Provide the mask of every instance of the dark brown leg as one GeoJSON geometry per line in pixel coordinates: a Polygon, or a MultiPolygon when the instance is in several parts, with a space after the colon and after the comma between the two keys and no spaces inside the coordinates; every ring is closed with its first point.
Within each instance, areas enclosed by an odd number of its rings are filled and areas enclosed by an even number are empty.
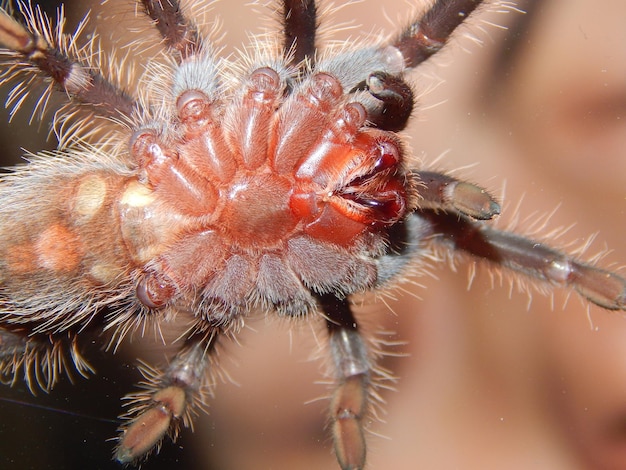
{"type": "Polygon", "coordinates": [[[285,0],[283,6],[284,38],[284,44],[285,52],[292,54],[291,65],[299,65],[303,60],[307,59],[312,62],[314,58],[316,47],[317,13],[316,5],[314,0],[285,0]]]}
{"type": "Polygon", "coordinates": [[[437,234],[435,240],[452,245],[453,249],[460,250],[503,267],[553,285],[572,288],[590,301],[604,308],[613,310],[626,309],[626,279],[615,274],[578,261],[572,257],[543,244],[518,235],[494,229],[485,224],[473,221],[458,214],[437,213],[429,211],[416,212],[416,216],[427,219],[432,226],[433,233],[437,234]]]}
{"type": "Polygon", "coordinates": [[[405,129],[414,107],[414,95],[412,89],[400,78],[380,71],[373,73],[363,82],[350,92],[355,92],[361,90],[367,90],[375,98],[381,102],[381,106],[375,109],[370,109],[367,118],[374,126],[384,130],[396,132],[405,129]]]}
{"type": "Polygon", "coordinates": [[[448,211],[453,211],[480,220],[489,220],[500,213],[500,206],[489,194],[486,190],[474,184],[458,180],[450,176],[441,173],[426,171],[415,171],[414,173],[420,181],[419,193],[421,197],[418,203],[420,209],[428,209],[448,211]]]}
{"type": "Polygon", "coordinates": [[[335,450],[339,464],[343,470],[354,470],[363,468],[365,463],[366,449],[363,420],[367,414],[370,390],[371,368],[367,348],[358,330],[358,326],[347,299],[340,299],[332,294],[326,294],[318,297],[320,305],[326,317],[332,357],[336,375],[337,384],[332,398],[331,409],[331,421],[335,450]]]}
{"type": "Polygon", "coordinates": [[[140,0],[145,12],[154,22],[157,29],[163,38],[166,46],[172,51],[176,51],[180,54],[180,58],[184,59],[195,54],[199,51],[201,44],[201,40],[195,26],[182,14],[178,1],[174,0],[140,0]]]}
{"type": "Polygon", "coordinates": [[[177,437],[181,423],[186,427],[191,427],[193,418],[199,409],[203,409],[206,403],[206,396],[210,387],[207,370],[214,354],[219,330],[198,333],[201,338],[191,337],[177,354],[165,371],[143,368],[144,380],[141,384],[141,390],[126,397],[130,409],[124,417],[128,421],[121,427],[114,458],[122,464],[137,463],[151,453],[154,449],[158,449],[163,438],[167,433],[174,441],[177,437]]]}
{"type": "Polygon", "coordinates": [[[454,30],[467,19],[467,17],[484,1],[480,0],[437,0],[425,14],[409,25],[391,44],[400,50],[404,58],[406,66],[410,68],[415,67],[442,49],[448,39],[454,30]]]}
{"type": "MultiPolygon", "coordinates": [[[[0,44],[8,50],[3,53],[1,58],[5,66],[1,81],[19,80],[23,83],[16,87],[9,98],[9,102],[16,110],[30,91],[28,85],[34,80],[33,75],[43,75],[50,78],[56,86],[75,102],[92,107],[99,116],[118,119],[130,116],[136,106],[135,100],[119,87],[102,76],[90,60],[90,48],[86,46],[79,49],[61,33],[57,32],[51,25],[51,22],[39,8],[24,4],[19,8],[27,23],[27,27],[21,24],[4,12],[0,12],[0,44]]],[[[40,99],[37,108],[42,113],[48,100],[51,89],[49,88],[40,99]]]]}

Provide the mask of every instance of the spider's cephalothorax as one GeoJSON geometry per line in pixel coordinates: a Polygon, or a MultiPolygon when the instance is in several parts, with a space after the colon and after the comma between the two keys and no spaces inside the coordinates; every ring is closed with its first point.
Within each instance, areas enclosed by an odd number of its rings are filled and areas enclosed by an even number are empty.
{"type": "Polygon", "coordinates": [[[236,335],[246,316],[257,310],[275,311],[284,316],[320,315],[327,327],[336,380],[330,416],[337,457],[343,470],[365,466],[364,421],[373,392],[373,360],[352,313],[350,295],[384,286],[398,277],[415,256],[439,243],[551,284],[571,287],[591,301],[608,309],[625,309],[626,281],[617,275],[577,261],[542,244],[484,225],[500,211],[498,204],[481,188],[440,173],[409,168],[403,145],[395,133],[406,126],[414,105],[413,93],[402,75],[440,50],[450,35],[482,2],[465,0],[438,0],[398,36],[383,43],[325,53],[316,44],[317,15],[314,1],[283,1],[283,46],[238,61],[217,57],[211,45],[174,0],[137,2],[160,32],[167,59],[150,67],[136,91],[127,91],[103,67],[94,41],[83,47],[51,25],[38,9],[20,5],[26,27],[2,11],[0,21],[4,81],[18,81],[9,99],[18,108],[37,77],[49,82],[40,104],[56,89],[66,94],[69,102],[55,118],[63,146],[57,153],[33,157],[30,163],[1,178],[0,201],[0,373],[8,382],[23,373],[30,387],[52,388],[62,370],[72,367],[84,374],[90,370],[77,347],[78,334],[89,327],[111,331],[113,346],[148,321],[160,326],[179,317],[189,322],[177,353],[164,371],[146,368],[144,388],[134,396],[118,441],[115,457],[124,464],[144,458],[168,433],[175,438],[180,422],[189,427],[195,411],[207,403],[215,346],[221,338],[236,335]],[[111,133],[89,132],[92,118],[104,118],[111,133]]]}

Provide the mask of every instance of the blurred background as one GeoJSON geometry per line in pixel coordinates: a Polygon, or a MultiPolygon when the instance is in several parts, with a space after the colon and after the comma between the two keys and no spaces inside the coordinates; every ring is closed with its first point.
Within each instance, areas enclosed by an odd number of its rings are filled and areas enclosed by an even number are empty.
{"type": "MultiPolygon", "coordinates": [[[[516,288],[516,282],[480,263],[468,290],[473,260],[459,262],[455,273],[446,265],[432,267],[429,274],[405,283],[393,298],[369,302],[357,313],[366,330],[396,344],[381,363],[397,377],[396,391],[383,391],[385,414],[370,426],[368,464],[369,469],[626,469],[626,317],[587,305],[565,291],[547,295],[516,288]]],[[[626,75],[626,3],[620,0],[533,0],[517,4],[528,13],[484,11],[458,32],[445,52],[409,76],[421,96],[412,126],[403,133],[420,165],[450,172],[485,186],[503,202],[504,211],[497,224],[575,251],[597,234],[583,258],[607,251],[599,265],[617,270],[626,260],[626,75]],[[570,226],[565,234],[557,238],[552,230],[570,226]]],[[[326,426],[327,386],[319,383],[323,372],[319,363],[310,360],[323,326],[260,319],[251,321],[239,342],[225,347],[223,362],[234,383],[219,383],[208,415],[197,419],[195,434],[185,430],[176,445],[166,441],[160,455],[149,460],[142,469],[168,468],[237,470],[278,469],[307,470],[337,468],[326,426]]],[[[157,345],[147,341],[113,358],[96,341],[87,355],[99,373],[88,380],[63,381],[48,397],[42,392],[35,400],[21,383],[0,389],[0,467],[21,469],[120,468],[110,459],[121,398],[140,377],[134,366],[138,358],[163,361],[157,345]]],[[[393,32],[406,23],[408,11],[424,8],[425,1],[388,0],[383,3],[366,0],[345,6],[323,20],[330,39],[358,38],[362,32],[393,32]],[[346,21],[360,27],[341,30],[346,21]]],[[[211,11],[222,18],[226,54],[248,43],[246,32],[260,32],[259,11],[272,11],[233,0],[216,3],[211,11]]],[[[2,125],[3,158],[19,158],[22,146],[32,152],[51,145],[35,141],[35,135],[46,136],[46,125],[26,125],[27,111],[10,125],[2,125]]],[[[123,44],[133,9],[110,1],[104,7],[94,6],[94,18],[114,14],[114,21],[98,25],[103,41],[123,44]]],[[[80,20],[86,8],[83,1],[66,5],[71,25],[80,20]]]]}

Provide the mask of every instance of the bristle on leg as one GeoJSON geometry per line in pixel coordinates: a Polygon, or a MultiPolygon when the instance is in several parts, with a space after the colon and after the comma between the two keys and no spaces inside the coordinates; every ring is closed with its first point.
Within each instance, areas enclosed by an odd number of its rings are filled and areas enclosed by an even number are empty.
{"type": "Polygon", "coordinates": [[[125,417],[132,417],[129,422],[121,427],[114,458],[119,462],[125,464],[136,462],[146,457],[154,450],[158,450],[165,435],[169,434],[174,441],[177,436],[181,422],[186,427],[192,426],[192,416],[196,413],[195,408],[202,407],[205,384],[206,370],[209,360],[209,351],[213,349],[214,342],[211,335],[207,343],[199,342],[188,348],[183,348],[172,363],[164,373],[153,370],[145,371],[146,381],[142,383],[145,390],[127,397],[130,401],[131,409],[125,417]]]}

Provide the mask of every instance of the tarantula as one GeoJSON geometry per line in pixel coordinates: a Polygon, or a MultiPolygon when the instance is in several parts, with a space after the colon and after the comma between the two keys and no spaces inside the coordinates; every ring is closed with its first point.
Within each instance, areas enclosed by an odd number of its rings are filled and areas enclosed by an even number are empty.
{"type": "Polygon", "coordinates": [[[164,54],[148,66],[135,90],[123,86],[121,66],[102,56],[95,38],[79,45],[78,34],[64,35],[62,13],[54,24],[36,7],[20,3],[23,24],[4,11],[0,14],[0,39],[4,81],[17,83],[8,100],[16,110],[41,80],[48,83],[35,107],[42,114],[53,92],[62,91],[68,99],[52,120],[61,142],[57,152],[29,156],[30,163],[1,177],[0,198],[0,373],[8,383],[23,376],[30,388],[52,389],[62,373],[74,370],[83,376],[91,372],[78,344],[82,331],[100,329],[114,351],[126,336],[154,327],[158,334],[176,320],[187,326],[176,342],[178,351],[163,371],[144,364],[141,389],[126,397],[131,403],[120,430],[114,457],[123,464],[136,464],[160,446],[165,434],[176,439],[180,426],[191,427],[194,416],[208,405],[214,379],[218,343],[236,337],[247,318],[257,312],[274,312],[284,317],[320,316],[325,323],[336,382],[330,405],[330,423],[337,459],[342,469],[364,468],[366,418],[377,398],[375,354],[364,340],[353,314],[352,295],[389,286],[426,253],[442,247],[474,256],[550,285],[568,287],[602,308],[617,310],[626,308],[626,280],[533,240],[489,227],[485,222],[500,214],[500,205],[484,189],[446,174],[414,168],[398,134],[410,120],[415,98],[403,75],[440,51],[452,33],[484,2],[476,0],[439,0],[395,37],[363,47],[321,49],[317,39],[318,18],[315,1],[295,0],[282,2],[282,44],[258,37],[253,50],[236,58],[224,58],[177,2],[140,0],[138,6],[160,33],[164,54]]]}

